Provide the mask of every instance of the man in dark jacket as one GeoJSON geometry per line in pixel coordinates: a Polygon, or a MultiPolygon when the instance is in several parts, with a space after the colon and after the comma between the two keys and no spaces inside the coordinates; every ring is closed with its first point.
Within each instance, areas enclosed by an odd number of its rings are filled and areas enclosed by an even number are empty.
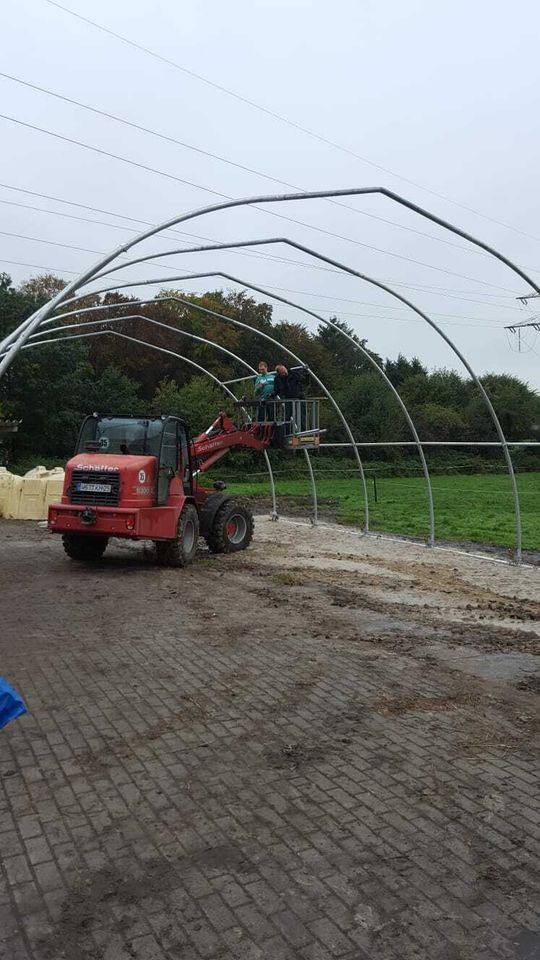
{"type": "Polygon", "coordinates": [[[275,374],[273,388],[273,397],[276,399],[286,399],[288,396],[288,381],[289,373],[287,367],[282,364],[277,364],[275,374]]]}
{"type": "MultiPolygon", "coordinates": [[[[274,381],[274,397],[288,401],[305,399],[304,386],[307,380],[307,369],[304,367],[296,367],[289,370],[283,363],[276,365],[276,373],[274,381]]],[[[301,429],[305,429],[305,404],[300,404],[300,410],[299,425],[301,429]]],[[[291,419],[293,415],[294,404],[290,403],[285,403],[285,419],[291,419]]]]}
{"type": "Polygon", "coordinates": [[[274,382],[273,396],[280,399],[305,399],[304,386],[307,380],[307,368],[303,367],[295,367],[290,370],[283,364],[277,364],[274,382]]]}

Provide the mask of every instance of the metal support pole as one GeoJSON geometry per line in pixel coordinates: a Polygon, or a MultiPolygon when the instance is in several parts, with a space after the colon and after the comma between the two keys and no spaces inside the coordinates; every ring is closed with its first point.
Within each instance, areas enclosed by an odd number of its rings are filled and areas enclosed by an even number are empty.
{"type": "Polygon", "coordinates": [[[316,483],[312,465],[307,449],[304,449],[305,456],[309,473],[312,491],[313,513],[311,521],[313,526],[318,525],[318,507],[316,483]]]}
{"type": "MultiPolygon", "coordinates": [[[[421,441],[422,447],[502,447],[500,441],[421,441]]],[[[360,447],[407,447],[416,446],[415,442],[409,441],[355,441],[354,445],[360,447]]],[[[513,441],[509,440],[506,444],[510,447],[524,448],[540,446],[540,441],[513,441]]],[[[351,443],[337,442],[322,442],[319,447],[350,447],[351,443]]]]}

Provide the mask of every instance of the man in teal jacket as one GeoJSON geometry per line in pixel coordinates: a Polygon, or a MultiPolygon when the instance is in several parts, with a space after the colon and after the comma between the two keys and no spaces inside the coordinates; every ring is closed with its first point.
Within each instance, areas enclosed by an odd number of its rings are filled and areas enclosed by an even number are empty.
{"type": "Polygon", "coordinates": [[[254,390],[256,399],[260,401],[257,413],[257,421],[263,421],[267,419],[266,412],[267,414],[265,401],[271,399],[274,393],[274,388],[275,372],[268,372],[268,365],[266,361],[261,360],[258,365],[258,369],[259,373],[254,382],[254,390]]]}

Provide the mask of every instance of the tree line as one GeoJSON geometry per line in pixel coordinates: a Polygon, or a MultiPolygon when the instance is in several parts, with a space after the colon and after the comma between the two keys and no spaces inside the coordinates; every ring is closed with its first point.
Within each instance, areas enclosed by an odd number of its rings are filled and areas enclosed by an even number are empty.
{"type": "MultiPolygon", "coordinates": [[[[335,329],[344,331],[376,360],[403,398],[423,440],[479,442],[498,439],[493,424],[475,384],[451,368],[430,370],[415,357],[381,358],[338,317],[332,319],[334,326],[321,323],[314,333],[301,323],[278,319],[277,309],[244,293],[217,289],[198,296],[163,289],[151,303],[143,305],[119,293],[88,297],[78,303],[89,311],[77,319],[89,324],[87,333],[100,329],[91,322],[104,319],[104,311],[93,311],[96,306],[111,305],[111,317],[127,317],[136,314],[138,318],[117,320],[109,328],[179,354],[185,359],[148,349],[109,334],[23,350],[0,384],[0,418],[21,420],[21,427],[10,443],[12,461],[29,457],[63,459],[71,453],[80,421],[88,412],[182,415],[195,433],[206,427],[220,410],[231,406],[223,391],[201,372],[201,366],[219,381],[235,380],[251,373],[231,355],[239,355],[254,369],[262,357],[272,368],[278,361],[293,366],[299,356],[333,393],[358,440],[369,442],[411,440],[410,430],[395,397],[368,359],[335,329]],[[254,333],[196,309],[201,306],[254,328],[254,333]],[[273,346],[255,331],[273,338],[280,346],[273,346]],[[183,331],[178,335],[164,326],[183,331]]],[[[513,440],[540,440],[540,396],[516,376],[493,373],[482,377],[507,437],[513,440]]],[[[49,274],[15,286],[7,273],[0,277],[0,333],[2,337],[62,288],[62,281],[49,274]]],[[[328,402],[321,409],[321,421],[327,430],[326,439],[339,442],[348,440],[339,418],[328,402]]],[[[367,448],[365,457],[407,460],[408,449],[381,448],[371,452],[367,448]]],[[[519,454],[523,468],[537,469],[538,456],[532,452],[519,454]]],[[[238,396],[252,393],[250,380],[232,386],[238,396]]],[[[320,388],[312,381],[308,394],[320,396],[320,388]]],[[[48,326],[74,323],[74,317],[48,326]]]]}

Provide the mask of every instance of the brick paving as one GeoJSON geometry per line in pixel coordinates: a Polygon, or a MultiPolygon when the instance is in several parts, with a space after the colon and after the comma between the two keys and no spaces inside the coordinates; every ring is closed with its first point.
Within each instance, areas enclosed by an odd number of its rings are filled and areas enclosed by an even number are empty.
{"type": "MultiPolygon", "coordinates": [[[[15,534],[7,527],[9,537],[0,548],[0,574],[3,578],[0,671],[26,695],[30,713],[0,733],[0,956],[6,960],[199,960],[334,960],[410,960],[533,960],[538,957],[539,828],[538,785],[528,723],[535,698],[498,681],[481,680],[418,655],[375,643],[380,626],[368,610],[354,612],[363,632],[353,643],[338,608],[323,625],[309,589],[268,586],[255,548],[243,559],[202,557],[188,572],[163,571],[126,550],[113,551],[107,564],[89,570],[64,560],[59,544],[41,533],[15,534]]],[[[423,627],[410,620],[399,628],[411,641],[423,627]]]]}

